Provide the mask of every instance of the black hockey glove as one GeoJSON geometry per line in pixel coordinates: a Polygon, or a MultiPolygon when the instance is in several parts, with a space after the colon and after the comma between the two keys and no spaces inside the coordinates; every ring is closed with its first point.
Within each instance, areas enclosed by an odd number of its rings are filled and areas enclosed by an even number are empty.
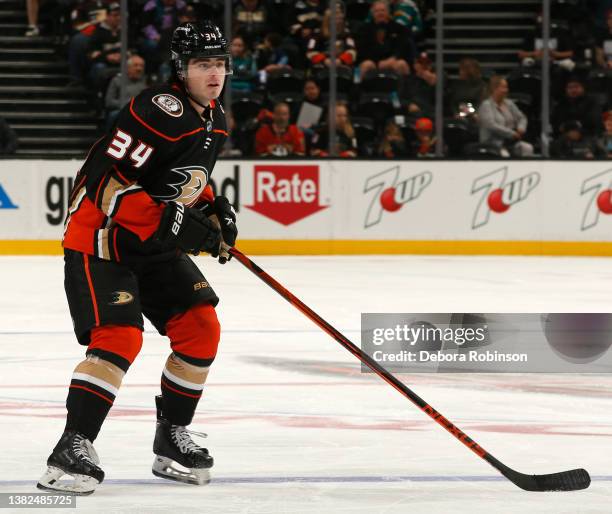
{"type": "Polygon", "coordinates": [[[216,252],[210,252],[213,257],[219,257],[219,263],[224,264],[231,259],[231,256],[223,246],[234,247],[238,232],[236,224],[236,214],[234,209],[225,196],[217,196],[212,203],[205,205],[201,210],[214,221],[221,231],[222,239],[220,246],[216,252]]]}
{"type": "Polygon", "coordinates": [[[174,202],[169,202],[163,212],[159,227],[154,235],[155,239],[166,244],[172,244],[186,252],[196,255],[202,251],[209,253],[218,252],[221,241],[221,233],[212,221],[208,219],[204,213],[197,209],[186,207],[182,204],[174,202]]]}

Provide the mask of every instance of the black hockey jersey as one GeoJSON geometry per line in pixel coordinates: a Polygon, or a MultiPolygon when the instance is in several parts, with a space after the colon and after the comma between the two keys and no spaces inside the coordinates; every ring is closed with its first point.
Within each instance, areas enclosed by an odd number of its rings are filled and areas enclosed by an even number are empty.
{"type": "Polygon", "coordinates": [[[76,178],[65,223],[63,247],[110,260],[123,261],[164,256],[175,250],[163,247],[151,237],[157,229],[166,202],[173,201],[192,206],[199,202],[213,200],[212,190],[208,184],[215,162],[228,134],[224,112],[219,101],[212,101],[201,117],[190,103],[183,89],[178,85],[163,85],[147,89],[128,103],[121,111],[113,131],[95,142],[76,178]]]}

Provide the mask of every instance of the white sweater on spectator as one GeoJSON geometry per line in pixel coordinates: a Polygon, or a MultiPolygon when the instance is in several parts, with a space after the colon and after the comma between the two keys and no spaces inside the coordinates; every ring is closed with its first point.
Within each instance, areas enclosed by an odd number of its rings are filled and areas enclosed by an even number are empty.
{"type": "Polygon", "coordinates": [[[514,132],[518,129],[524,132],[527,128],[527,118],[520,110],[512,100],[506,99],[499,105],[490,97],[483,101],[478,111],[480,130],[480,143],[489,143],[501,146],[513,139],[514,132]]]}

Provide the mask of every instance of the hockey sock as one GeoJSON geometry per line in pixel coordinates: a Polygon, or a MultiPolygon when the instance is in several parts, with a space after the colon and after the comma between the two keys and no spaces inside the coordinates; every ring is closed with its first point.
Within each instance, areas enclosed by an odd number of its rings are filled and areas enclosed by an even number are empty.
{"type": "Polygon", "coordinates": [[[163,399],[163,416],[172,424],[185,426],[191,423],[209,371],[209,366],[203,367],[190,364],[173,353],[168,358],[161,377],[161,387],[163,399]]]}
{"type": "Polygon", "coordinates": [[[66,404],[68,412],[66,429],[74,429],[84,434],[91,442],[95,440],[108,413],[113,404],[125,372],[117,366],[105,360],[93,355],[88,355],[86,359],[77,365],[73,373],[66,404]]]}

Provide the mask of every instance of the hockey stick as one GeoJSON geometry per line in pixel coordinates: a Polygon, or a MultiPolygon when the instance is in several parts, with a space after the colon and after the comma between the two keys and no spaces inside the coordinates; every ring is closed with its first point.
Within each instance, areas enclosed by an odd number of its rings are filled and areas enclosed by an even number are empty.
{"type": "Polygon", "coordinates": [[[568,491],[586,489],[590,484],[591,479],[587,471],[583,469],[575,469],[551,474],[537,475],[527,475],[514,470],[503,463],[486,451],[478,444],[384,368],[306,305],[236,248],[230,248],[228,252],[247,268],[315,323],[379,376],[407,398],[477,455],[485,460],[509,480],[522,489],[529,491],[568,491]]]}

